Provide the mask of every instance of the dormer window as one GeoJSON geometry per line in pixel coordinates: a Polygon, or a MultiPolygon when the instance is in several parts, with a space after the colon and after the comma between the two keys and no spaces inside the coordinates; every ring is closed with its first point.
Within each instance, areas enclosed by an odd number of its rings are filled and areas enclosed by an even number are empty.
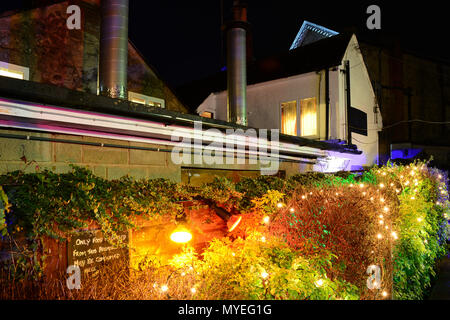
{"type": "Polygon", "coordinates": [[[23,80],[29,80],[29,68],[16,65],[5,62],[0,61],[0,76],[6,77],[23,80]]]}
{"type": "Polygon", "coordinates": [[[129,92],[128,94],[129,98],[129,101],[136,103],[142,104],[153,107],[165,108],[165,100],[158,98],[153,97],[133,92],[129,92]]]}

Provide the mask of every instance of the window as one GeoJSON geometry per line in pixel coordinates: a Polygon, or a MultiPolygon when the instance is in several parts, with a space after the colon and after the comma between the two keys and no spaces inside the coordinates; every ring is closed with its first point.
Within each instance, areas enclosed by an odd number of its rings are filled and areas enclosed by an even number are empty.
{"type": "Polygon", "coordinates": [[[165,102],[163,99],[152,97],[137,93],[133,92],[129,92],[129,101],[150,106],[155,107],[165,108],[165,102]]]}
{"type": "Polygon", "coordinates": [[[317,123],[317,107],[316,98],[301,99],[300,103],[301,122],[300,125],[300,135],[303,137],[314,136],[318,136],[317,123]]]}
{"type": "Polygon", "coordinates": [[[208,111],[205,111],[200,114],[201,117],[213,119],[214,118],[214,114],[213,113],[208,111]]]}
{"type": "Polygon", "coordinates": [[[29,70],[28,68],[12,64],[0,61],[0,76],[7,77],[24,80],[29,80],[29,70]]]}
{"type": "Polygon", "coordinates": [[[291,101],[289,102],[281,103],[281,133],[283,134],[295,136],[297,135],[297,102],[295,101],[291,101]]]}

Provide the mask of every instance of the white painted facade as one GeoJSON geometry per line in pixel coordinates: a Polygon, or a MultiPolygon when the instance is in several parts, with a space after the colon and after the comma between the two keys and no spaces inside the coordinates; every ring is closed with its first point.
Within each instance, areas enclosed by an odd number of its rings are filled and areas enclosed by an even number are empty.
{"type": "MultiPolygon", "coordinates": [[[[346,82],[344,70],[344,64],[347,59],[350,63],[351,106],[367,113],[367,136],[352,132],[352,142],[364,153],[359,156],[351,156],[344,154],[328,153],[332,157],[336,157],[338,163],[342,163],[337,169],[352,170],[378,163],[378,133],[382,127],[382,121],[377,104],[375,95],[355,34],[350,40],[346,51],[340,65],[329,70],[329,95],[330,99],[329,118],[329,135],[327,139],[326,134],[325,70],[297,75],[285,78],[255,84],[247,86],[247,115],[249,127],[269,129],[281,129],[281,102],[297,101],[297,118],[300,119],[300,100],[315,97],[317,102],[317,113],[318,135],[305,137],[317,140],[324,140],[338,139],[347,141],[346,82]]],[[[213,113],[215,119],[227,121],[227,91],[210,94],[197,109],[198,115],[206,111],[213,113]]],[[[330,168],[316,168],[321,171],[337,171],[330,168]]]]}

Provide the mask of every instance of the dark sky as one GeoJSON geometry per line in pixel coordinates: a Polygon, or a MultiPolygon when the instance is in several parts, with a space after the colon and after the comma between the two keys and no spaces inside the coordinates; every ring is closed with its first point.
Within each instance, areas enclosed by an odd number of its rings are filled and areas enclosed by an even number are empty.
{"type": "MultiPolygon", "coordinates": [[[[441,1],[370,1],[290,0],[249,0],[248,13],[253,32],[254,56],[260,57],[288,50],[304,19],[316,23],[337,31],[341,31],[349,27],[354,27],[370,35],[379,35],[380,31],[368,31],[366,27],[366,8],[371,4],[380,5],[382,13],[382,35],[389,35],[402,41],[408,47],[416,51],[421,51],[433,56],[450,59],[446,46],[449,28],[446,10],[441,1]]],[[[221,0],[130,0],[130,38],[146,58],[166,81],[174,87],[181,84],[219,71],[224,63],[221,45],[221,0]]],[[[0,3],[0,11],[21,7],[23,1],[17,0],[13,3],[0,3]]],[[[222,0],[224,4],[224,13],[229,15],[232,0],[222,0]]]]}

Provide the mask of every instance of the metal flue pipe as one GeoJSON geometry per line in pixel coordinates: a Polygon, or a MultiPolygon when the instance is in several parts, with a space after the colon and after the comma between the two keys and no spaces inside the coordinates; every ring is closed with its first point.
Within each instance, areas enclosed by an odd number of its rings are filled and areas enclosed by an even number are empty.
{"type": "Polygon", "coordinates": [[[102,20],[101,25],[100,48],[99,82],[100,94],[116,98],[127,99],[127,75],[128,53],[128,27],[129,5],[129,0],[101,0],[101,12],[102,20]]]}
{"type": "Polygon", "coordinates": [[[247,44],[246,37],[248,28],[247,15],[247,7],[241,1],[235,0],[233,6],[233,20],[227,26],[227,78],[228,96],[227,100],[228,116],[228,121],[246,126],[248,125],[247,118],[246,96],[247,78],[247,55],[246,48],[247,44]]]}

